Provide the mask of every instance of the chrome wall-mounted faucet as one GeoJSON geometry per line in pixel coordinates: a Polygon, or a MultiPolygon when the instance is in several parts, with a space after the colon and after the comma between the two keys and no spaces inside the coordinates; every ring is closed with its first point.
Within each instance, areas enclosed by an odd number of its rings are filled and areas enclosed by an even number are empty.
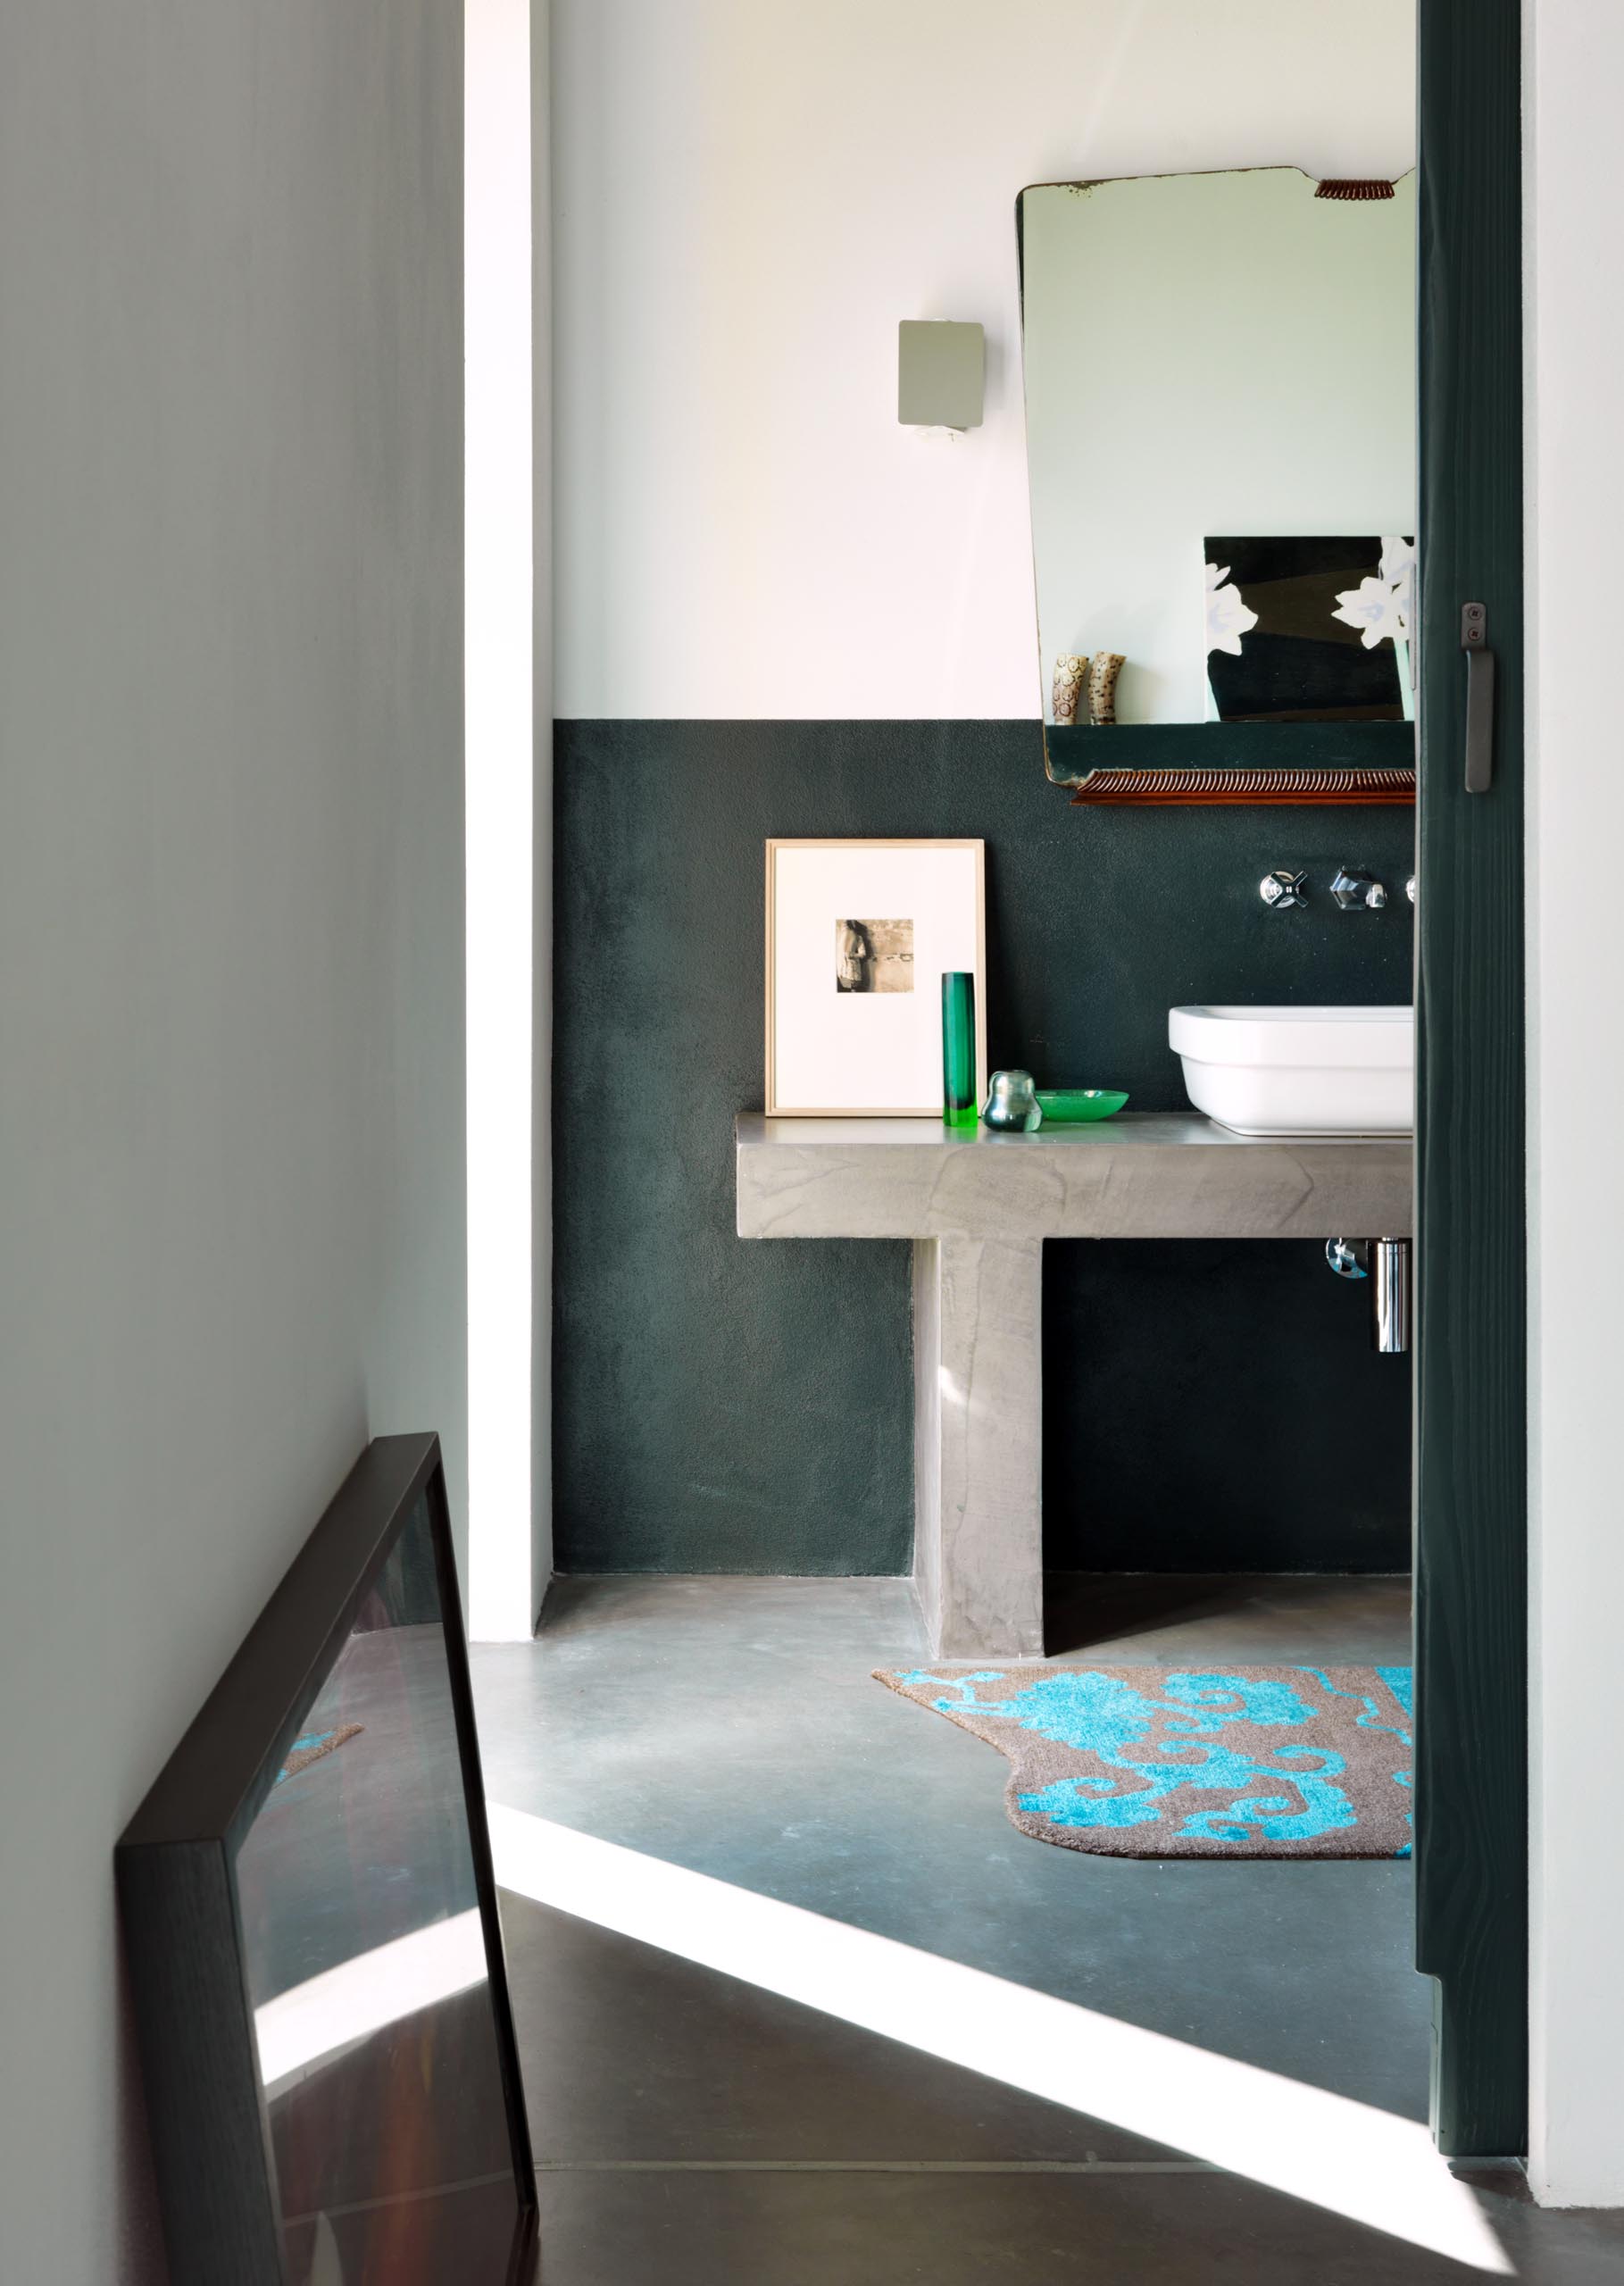
{"type": "MultiPolygon", "coordinates": [[[[1379,880],[1360,869],[1339,866],[1328,889],[1339,910],[1383,910],[1389,900],[1386,888],[1379,880]]],[[[1305,905],[1308,901],[1308,878],[1306,872],[1278,866],[1267,874],[1259,884],[1259,896],[1270,908],[1280,911],[1305,905]]],[[[1414,884],[1412,876],[1406,883],[1406,894],[1414,903],[1414,884]]]]}
{"type": "Polygon", "coordinates": [[[1387,906],[1387,896],[1384,884],[1362,871],[1340,867],[1330,887],[1330,892],[1341,910],[1379,910],[1387,906]]]}

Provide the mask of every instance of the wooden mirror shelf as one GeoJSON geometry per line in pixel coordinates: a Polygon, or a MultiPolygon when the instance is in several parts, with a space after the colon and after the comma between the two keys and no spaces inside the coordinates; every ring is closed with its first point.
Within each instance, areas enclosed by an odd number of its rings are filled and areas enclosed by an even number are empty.
{"type": "Polygon", "coordinates": [[[1415,725],[1404,721],[1295,722],[1046,726],[1045,766],[1051,781],[1071,789],[1073,805],[1413,805],[1415,798],[1415,725]]]}

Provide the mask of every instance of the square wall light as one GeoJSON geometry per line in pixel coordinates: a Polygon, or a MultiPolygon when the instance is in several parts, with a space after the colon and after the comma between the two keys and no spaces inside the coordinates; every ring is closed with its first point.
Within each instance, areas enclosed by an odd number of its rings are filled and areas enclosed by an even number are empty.
{"type": "Polygon", "coordinates": [[[898,421],[901,424],[963,430],[982,425],[985,375],[985,335],[980,323],[902,321],[899,326],[898,421]]]}

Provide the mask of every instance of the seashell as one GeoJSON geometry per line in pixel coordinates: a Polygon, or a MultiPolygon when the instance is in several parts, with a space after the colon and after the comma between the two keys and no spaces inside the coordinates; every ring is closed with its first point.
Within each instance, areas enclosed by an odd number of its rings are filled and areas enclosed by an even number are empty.
{"type": "Polygon", "coordinates": [[[1086,655],[1062,655],[1056,658],[1053,683],[1053,719],[1056,725],[1074,725],[1089,662],[1086,655]]]}
{"type": "Polygon", "coordinates": [[[1116,721],[1114,695],[1119,674],[1126,656],[1102,650],[1094,655],[1090,667],[1088,689],[1090,722],[1095,726],[1113,724],[1116,721]]]}

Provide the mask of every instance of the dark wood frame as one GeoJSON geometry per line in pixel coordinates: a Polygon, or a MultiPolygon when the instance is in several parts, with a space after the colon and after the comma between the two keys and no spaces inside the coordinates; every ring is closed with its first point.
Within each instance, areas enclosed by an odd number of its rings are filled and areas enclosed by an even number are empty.
{"type": "Polygon", "coordinates": [[[115,1865],[170,2268],[176,2286],[287,2286],[279,2210],[245,1968],[234,1858],[383,1565],[420,1499],[427,1496],[472,1852],[521,2218],[508,2286],[526,2273],[534,2242],[537,2189],[503,1954],[464,1634],[438,1438],[429,1434],[376,1439],[362,1455],[118,1843],[115,1865]]]}
{"type": "Polygon", "coordinates": [[[1441,2148],[1453,2156],[1521,2155],[1528,2136],[1526,1266],[1524,1165],[1520,0],[1420,0],[1420,722],[1417,969],[1416,1390],[1417,1966],[1435,1979],[1434,2122],[1441,2148]],[[1499,688],[1490,790],[1469,795],[1464,787],[1466,663],[1461,646],[1464,603],[1484,603],[1499,688]]]}
{"type": "MultiPolygon", "coordinates": [[[[1045,772],[1051,782],[1071,788],[1073,805],[1412,805],[1416,798],[1416,724],[1386,722],[1058,725],[1044,722],[1045,772]]],[[[1025,258],[1022,202],[1028,189],[1095,187],[1097,180],[1028,185],[1017,197],[1015,212],[1019,281],[1024,343],[1025,258]]],[[[1328,195],[1348,196],[1351,185],[1328,195]]],[[[1312,179],[1288,160],[1279,163],[1312,179]]]]}

